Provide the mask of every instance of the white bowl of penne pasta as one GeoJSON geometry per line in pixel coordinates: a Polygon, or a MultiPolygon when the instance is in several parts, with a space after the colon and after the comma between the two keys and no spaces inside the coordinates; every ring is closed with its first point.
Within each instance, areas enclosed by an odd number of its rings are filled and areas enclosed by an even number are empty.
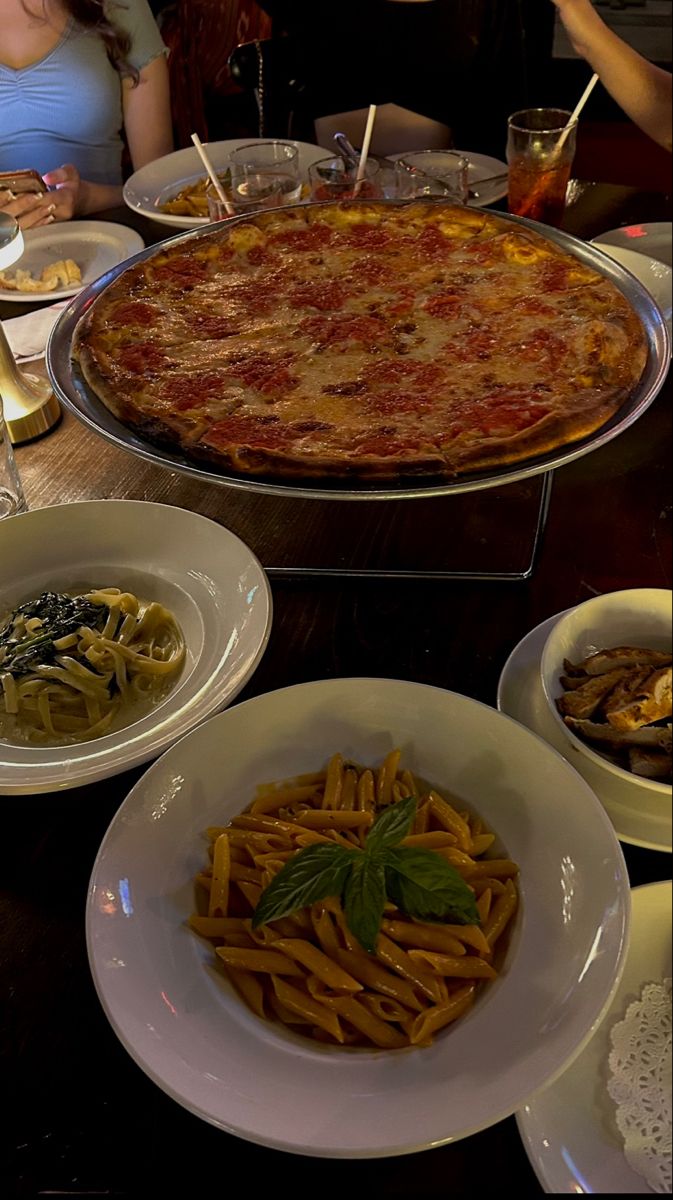
{"type": "Polygon", "coordinates": [[[87,939],[92,973],[104,1011],[128,1052],[167,1094],[209,1122],[251,1141],[304,1154],[331,1157],[373,1157],[409,1153],[469,1135],[510,1115],[578,1055],[610,1002],[622,971],[628,930],[630,891],[621,849],[601,804],[575,770],[543,741],[501,713],[460,695],[412,682],[364,678],[317,681],[258,696],[206,722],[165,753],[132,790],[111,824],[93,868],[87,908],[87,939]]]}

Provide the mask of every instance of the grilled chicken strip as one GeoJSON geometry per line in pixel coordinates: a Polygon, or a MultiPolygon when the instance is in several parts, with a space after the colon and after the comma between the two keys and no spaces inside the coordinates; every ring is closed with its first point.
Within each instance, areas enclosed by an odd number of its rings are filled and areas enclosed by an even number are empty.
{"type": "Polygon", "coordinates": [[[633,697],[620,706],[606,709],[606,721],[614,728],[620,730],[632,730],[673,715],[673,672],[670,666],[653,672],[633,697]]]}
{"type": "Polygon", "coordinates": [[[645,747],[671,753],[673,742],[671,726],[651,726],[625,731],[617,730],[606,724],[600,724],[585,720],[576,720],[571,717],[565,717],[565,724],[578,736],[586,740],[604,745],[613,749],[620,749],[632,746],[645,747]]]}
{"type": "Polygon", "coordinates": [[[643,665],[647,665],[654,669],[670,665],[673,661],[673,657],[670,651],[659,651],[630,647],[617,647],[610,649],[602,650],[586,658],[579,663],[574,664],[568,660],[564,660],[564,668],[567,674],[572,676],[585,673],[591,676],[600,675],[619,668],[625,668],[643,665]]]}
{"type": "Polygon", "coordinates": [[[575,689],[566,693],[557,699],[557,706],[562,715],[582,719],[588,719],[593,715],[614,687],[624,679],[627,673],[625,669],[620,669],[600,676],[592,677],[575,689]]]}

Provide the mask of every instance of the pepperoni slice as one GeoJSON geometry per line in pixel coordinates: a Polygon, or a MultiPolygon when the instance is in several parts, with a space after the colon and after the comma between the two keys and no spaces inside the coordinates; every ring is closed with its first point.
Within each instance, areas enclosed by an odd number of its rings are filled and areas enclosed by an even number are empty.
{"type": "Polygon", "coordinates": [[[159,264],[153,264],[152,275],[153,280],[166,284],[190,288],[205,279],[208,273],[208,267],[205,262],[186,255],[174,255],[164,262],[159,264]]]}
{"type": "Polygon", "coordinates": [[[232,360],[226,363],[227,373],[239,379],[246,385],[263,393],[269,393],[288,390],[297,387],[300,381],[297,377],[292,375],[289,366],[292,360],[292,355],[277,358],[260,353],[251,353],[238,360],[232,360]]]}
{"type": "Polygon", "coordinates": [[[316,342],[327,345],[350,341],[359,342],[376,346],[387,333],[387,327],[383,320],[375,317],[343,314],[332,317],[308,317],[300,323],[299,330],[316,342]]]}
{"type": "Polygon", "coordinates": [[[333,240],[334,236],[332,230],[327,225],[317,222],[312,225],[294,229],[277,231],[269,236],[269,242],[294,250],[307,252],[328,246],[333,240]]]}
{"type": "Polygon", "coordinates": [[[297,284],[289,293],[289,302],[291,306],[299,308],[304,307],[314,308],[320,311],[336,311],[342,307],[347,296],[347,292],[341,283],[335,280],[321,282],[305,282],[297,284]]]}
{"type": "Polygon", "coordinates": [[[160,314],[159,310],[152,305],[144,301],[128,300],[117,304],[107,319],[113,325],[138,326],[147,327],[155,323],[160,314]]]}
{"type": "Polygon", "coordinates": [[[295,438],[294,432],[289,428],[280,424],[275,418],[263,415],[241,414],[234,414],[216,422],[202,438],[201,443],[214,448],[225,449],[242,446],[270,450],[286,448],[295,438]]]}
{"type": "Polygon", "coordinates": [[[181,374],[173,376],[162,386],[159,399],[170,411],[183,412],[202,408],[212,401],[220,399],[226,387],[226,381],[220,372],[198,372],[191,374],[181,374]]]}
{"type": "Polygon", "coordinates": [[[144,375],[154,375],[170,366],[170,360],[167,355],[150,342],[137,342],[119,350],[117,361],[123,370],[131,374],[144,375]]]}

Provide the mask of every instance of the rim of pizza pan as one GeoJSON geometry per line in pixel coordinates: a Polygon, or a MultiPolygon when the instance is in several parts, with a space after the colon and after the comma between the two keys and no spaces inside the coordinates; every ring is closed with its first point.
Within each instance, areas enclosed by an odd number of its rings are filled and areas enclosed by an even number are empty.
{"type": "MultiPolygon", "coordinates": [[[[263,476],[245,476],[221,471],[166,447],[156,445],[119,422],[90,388],[70,353],[76,325],[107,286],[132,265],[163,251],[167,247],[222,233],[222,222],[174,235],[148,247],[118,265],[78,293],[62,313],[52,331],[47,345],[46,366],[56,396],[78,419],[111,444],[165,468],[219,486],[271,495],[332,500],[393,500],[435,497],[487,489],[519,481],[560,467],[603,446],[632,425],[652,403],[666,378],[670,357],[670,338],[663,314],[647,290],[627,269],[596,246],[564,232],[525,218],[498,212],[498,219],[529,227],[590,265],[614,283],[628,299],[643,323],[649,347],[645,369],[633,392],[613,417],[596,432],[570,446],[496,470],[463,475],[453,479],[421,477],[389,482],[331,478],[281,481],[263,476]]],[[[386,207],[402,207],[419,201],[387,199],[349,202],[386,207]]],[[[245,215],[228,220],[227,227],[254,220],[256,214],[245,215]]],[[[305,206],[318,209],[334,203],[329,201],[305,206]]],[[[494,215],[491,209],[472,210],[494,215]]],[[[439,206],[444,201],[424,201],[439,206]]]]}

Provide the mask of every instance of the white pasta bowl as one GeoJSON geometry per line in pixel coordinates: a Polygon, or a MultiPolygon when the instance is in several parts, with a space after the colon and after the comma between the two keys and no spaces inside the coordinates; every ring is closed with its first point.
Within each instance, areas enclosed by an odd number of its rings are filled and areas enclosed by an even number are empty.
{"type": "Polygon", "coordinates": [[[133,788],[108,828],[91,875],[86,920],[89,961],[99,997],[111,1025],[134,1060],[168,1095],[213,1125],[253,1142],[306,1155],[359,1158],[410,1153],[461,1138],[507,1117],[569,1064],[585,1045],[610,1002],[621,975],[628,935],[630,891],[621,849],[606,814],[589,787],[560,755],[522,726],[483,704],[437,688],[399,680],[356,678],[312,682],[265,694],[237,705],[200,726],[165,753],[133,788]],[[212,946],[191,932],[186,921],[194,906],[194,876],[206,862],[206,827],[226,823],[252,801],[256,785],[322,768],[336,750],[363,764],[377,765],[392,747],[401,748],[403,765],[482,817],[499,838],[498,850],[518,861],[521,902],[499,977],[482,990],[472,1010],[421,1049],[377,1050],[321,1045],[261,1019],[248,1009],[216,967],[212,946]]]}
{"type": "Polygon", "coordinates": [[[132,591],[143,599],[159,601],[173,613],[184,634],[187,658],[175,685],[161,702],[132,722],[98,738],[65,746],[16,745],[0,735],[0,794],[44,793],[91,783],[146,762],[234,698],[252,675],[265,649],[270,632],[272,607],[268,579],[254,555],[239,538],[213,521],[178,507],[137,501],[105,500],[54,506],[32,511],[0,521],[0,619],[24,602],[46,592],[79,592],[106,585],[132,591]]]}
{"type": "Polygon", "coordinates": [[[577,768],[582,772],[584,761],[588,761],[608,778],[613,775],[629,786],[636,803],[654,805],[656,809],[671,802],[671,784],[638,776],[614,762],[577,736],[566,724],[557,706],[557,701],[563,693],[564,660],[579,662],[598,650],[621,646],[630,646],[670,651],[672,638],[672,592],[665,589],[642,588],[612,592],[592,598],[565,613],[554,625],[544,646],[540,663],[542,688],[549,709],[557,726],[566,739],[570,761],[577,760],[577,768]]]}

